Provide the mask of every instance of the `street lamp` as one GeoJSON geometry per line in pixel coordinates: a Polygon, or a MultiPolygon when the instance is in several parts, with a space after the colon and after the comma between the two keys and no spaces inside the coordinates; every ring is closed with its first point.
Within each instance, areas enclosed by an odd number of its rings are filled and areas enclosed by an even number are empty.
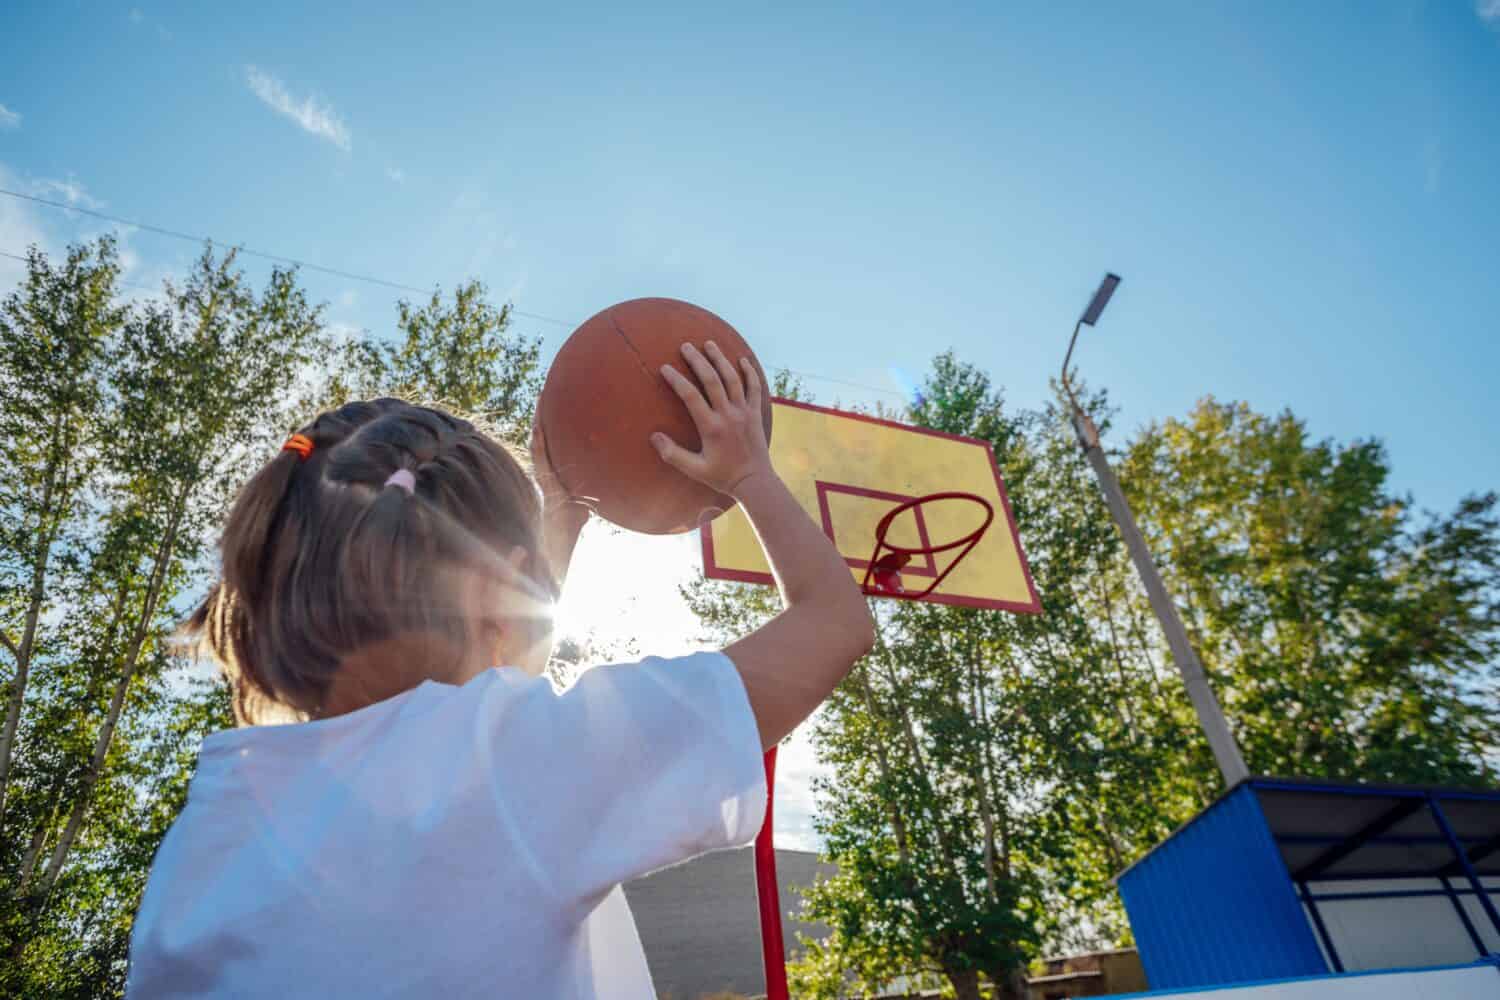
{"type": "Polygon", "coordinates": [[[1120,530],[1162,630],[1227,787],[1232,787],[1250,775],[1194,648],[1190,642],[1175,605],[1167,591],[1118,482],[1101,447],[1097,427],[1080,406],[1069,380],[1069,364],[1082,325],[1095,325],[1121,280],[1117,275],[1108,272],[1075,327],[1062,367],[1062,383],[1071,405],[1070,419],[1081,447],[1098,480],[1109,509],[1120,530]]]}

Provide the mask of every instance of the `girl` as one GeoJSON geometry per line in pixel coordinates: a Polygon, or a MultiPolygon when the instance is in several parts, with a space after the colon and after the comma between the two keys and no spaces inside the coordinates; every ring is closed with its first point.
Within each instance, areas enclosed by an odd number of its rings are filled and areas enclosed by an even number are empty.
{"type": "Polygon", "coordinates": [[[660,372],[688,409],[704,444],[694,453],[657,433],[651,442],[664,462],[737,500],[753,522],[776,576],[786,610],[721,652],[593,668],[561,695],[541,676],[551,645],[548,613],[588,512],[559,493],[540,436],[533,440],[538,489],[506,450],[461,419],[392,399],[358,402],[319,416],[246,484],[221,537],[222,577],[189,623],[227,672],[240,727],[205,739],[186,805],[159,849],[133,931],[128,993],[136,998],[201,995],[655,998],[620,883],[666,865],[753,839],[766,806],[761,754],[816,708],[874,641],[868,610],[844,562],[772,470],[760,421],[762,386],[747,360],[735,365],[712,344],[681,349],[696,382],[669,365],[660,372]]]}

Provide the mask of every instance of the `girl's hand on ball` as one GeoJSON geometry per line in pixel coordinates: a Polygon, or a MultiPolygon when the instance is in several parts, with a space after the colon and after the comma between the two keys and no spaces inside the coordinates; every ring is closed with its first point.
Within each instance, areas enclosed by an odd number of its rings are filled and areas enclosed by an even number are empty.
{"type": "Polygon", "coordinates": [[[682,356],[701,384],[702,388],[671,365],[662,365],[661,374],[685,405],[703,442],[701,452],[688,451],[661,431],[653,434],[650,439],[663,461],[689,477],[720,492],[735,496],[740,488],[760,473],[772,471],[762,418],[763,388],[758,374],[748,358],[741,358],[737,368],[711,340],[701,352],[689,342],[682,345],[682,356]]]}
{"type": "Polygon", "coordinates": [[[540,542],[557,589],[561,590],[578,537],[590,516],[590,510],[585,504],[570,497],[552,467],[540,419],[534,423],[530,444],[534,476],[542,493],[541,530],[540,542]]]}
{"type": "Polygon", "coordinates": [[[534,421],[529,444],[529,449],[532,462],[533,475],[544,497],[565,496],[566,492],[562,487],[550,462],[546,447],[545,435],[539,418],[534,421]]]}

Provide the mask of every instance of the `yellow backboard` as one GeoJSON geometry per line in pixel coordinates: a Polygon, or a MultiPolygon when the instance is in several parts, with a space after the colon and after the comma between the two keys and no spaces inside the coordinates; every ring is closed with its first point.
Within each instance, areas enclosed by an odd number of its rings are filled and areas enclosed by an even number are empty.
{"type": "MultiPolygon", "coordinates": [[[[1042,609],[1021,546],[1003,481],[988,442],[780,398],[773,400],[772,463],[794,495],[836,545],[856,578],[870,594],[984,608],[1038,613],[1042,609]]],[[[700,529],[706,577],[766,584],[775,582],[744,512],[735,507],[700,529]]]]}

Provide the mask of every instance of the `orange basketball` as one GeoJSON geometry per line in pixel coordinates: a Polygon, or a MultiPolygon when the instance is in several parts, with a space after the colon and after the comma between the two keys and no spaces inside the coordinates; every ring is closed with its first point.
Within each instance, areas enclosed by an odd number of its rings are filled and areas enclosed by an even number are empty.
{"type": "Polygon", "coordinates": [[[653,534],[684,533],[733,506],[734,500],[690,479],[665,464],[650,443],[650,435],[660,430],[687,449],[698,450],[702,444],[687,410],[659,372],[662,364],[671,364],[690,378],[695,377],[679,352],[684,342],[701,348],[712,339],[732,362],[748,356],[764,384],[763,421],[769,441],[772,418],[769,383],[748,345],[732,327],[713,313],[684,301],[662,298],[641,298],[610,306],[583,323],[562,346],[551,366],[539,399],[537,417],[546,440],[547,456],[562,486],[574,497],[584,500],[601,516],[630,530],[653,534]]]}

